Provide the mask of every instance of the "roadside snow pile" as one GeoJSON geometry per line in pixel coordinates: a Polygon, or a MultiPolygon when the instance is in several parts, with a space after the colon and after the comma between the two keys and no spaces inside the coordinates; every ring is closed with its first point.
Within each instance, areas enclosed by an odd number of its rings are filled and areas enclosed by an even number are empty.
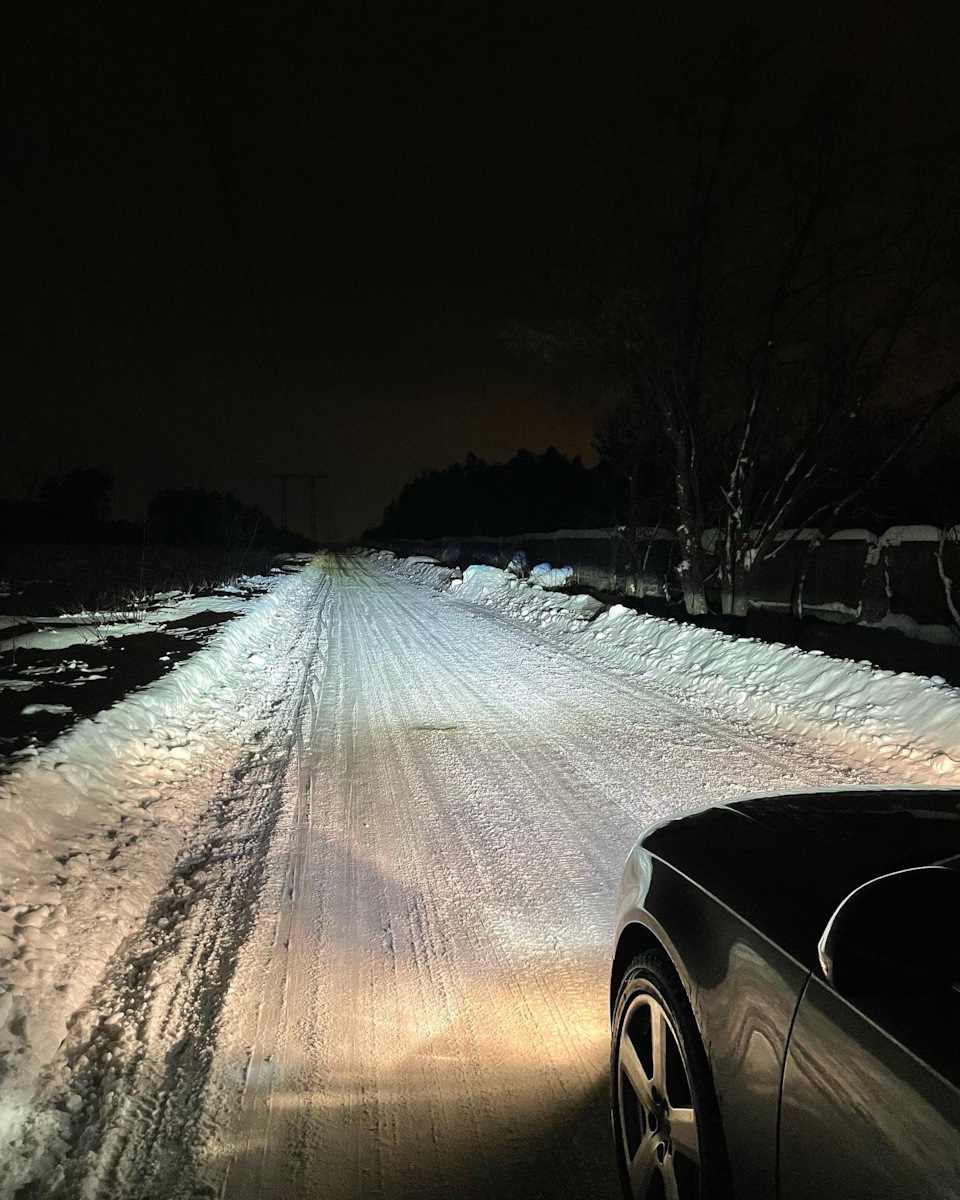
{"type": "Polygon", "coordinates": [[[274,704],[293,687],[290,679],[273,679],[266,664],[298,661],[300,656],[271,651],[295,638],[301,607],[287,602],[288,580],[283,579],[274,590],[251,601],[245,617],[222,627],[209,644],[173,672],[63,735],[17,767],[0,782],[0,1114],[0,1193],[5,1172],[17,1162],[16,1139],[41,1076],[66,1036],[70,1018],[85,1001],[121,942],[140,926],[200,814],[222,786],[224,769],[255,744],[255,735],[274,704]]]}
{"type": "Polygon", "coordinates": [[[530,572],[530,582],[544,589],[565,587],[573,577],[573,568],[568,566],[556,568],[552,567],[550,563],[544,562],[533,567],[530,572]]]}
{"type": "MultiPolygon", "coordinates": [[[[398,558],[390,551],[365,551],[364,555],[395,573],[436,588],[443,589],[463,576],[459,568],[444,565],[435,557],[421,555],[398,558]]],[[[574,570],[571,566],[554,567],[548,562],[541,562],[529,570],[529,584],[545,590],[566,587],[573,580],[574,570]]],[[[521,552],[508,565],[504,573],[497,568],[489,568],[512,577],[522,577],[528,574],[525,555],[521,552]]],[[[470,567],[468,571],[488,568],[470,567]]]]}
{"type": "Polygon", "coordinates": [[[436,589],[444,589],[453,581],[461,578],[460,568],[441,565],[436,558],[425,556],[413,556],[399,559],[390,551],[373,552],[370,556],[374,562],[394,572],[414,581],[426,584],[436,589]]]}
{"type": "Polygon", "coordinates": [[[457,599],[482,605],[563,635],[567,646],[635,675],[644,675],[679,696],[704,698],[734,719],[744,717],[793,736],[814,738],[839,747],[868,763],[915,782],[960,783],[960,691],[936,676],[926,677],[878,669],[870,663],[835,659],[818,652],[734,636],[636,612],[618,604],[608,608],[588,596],[550,594],[495,567],[472,566],[448,585],[457,599]]]}

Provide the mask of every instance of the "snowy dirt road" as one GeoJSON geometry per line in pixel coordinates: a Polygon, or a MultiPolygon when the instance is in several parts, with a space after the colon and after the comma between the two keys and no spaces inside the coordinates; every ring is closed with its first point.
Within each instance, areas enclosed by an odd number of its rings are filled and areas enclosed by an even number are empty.
{"type": "Polygon", "coordinates": [[[616,888],[623,860],[644,825],[669,813],[742,792],[877,779],[842,753],[725,723],[705,705],[682,703],[645,683],[568,652],[559,638],[383,571],[365,559],[327,557],[286,585],[301,626],[287,647],[298,668],[280,672],[254,751],[222,763],[223,779],[142,931],[126,943],[63,1049],[75,1098],[67,1107],[52,1093],[60,1140],[49,1154],[48,1186],[22,1194],[139,1198],[220,1196],[230,1200],[599,1197],[615,1196],[606,1094],[607,984],[616,888]]]}

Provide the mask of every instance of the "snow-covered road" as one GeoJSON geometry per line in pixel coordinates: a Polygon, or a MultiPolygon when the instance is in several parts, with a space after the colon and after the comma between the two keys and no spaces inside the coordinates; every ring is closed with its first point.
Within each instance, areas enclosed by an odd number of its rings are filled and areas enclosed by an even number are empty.
{"type": "Polygon", "coordinates": [[[118,950],[103,982],[62,1046],[45,1107],[25,1142],[49,1147],[30,1169],[46,1181],[32,1195],[137,1198],[221,1196],[229,1200],[520,1197],[614,1197],[606,1101],[607,983],[615,892],[623,860],[644,825],[671,812],[737,793],[883,778],[841,751],[724,721],[715,711],[566,649],[561,638],[388,572],[366,559],[327,557],[284,585],[286,667],[263,671],[256,745],[220,751],[220,782],[198,800],[195,824],[144,924],[118,950]]]}

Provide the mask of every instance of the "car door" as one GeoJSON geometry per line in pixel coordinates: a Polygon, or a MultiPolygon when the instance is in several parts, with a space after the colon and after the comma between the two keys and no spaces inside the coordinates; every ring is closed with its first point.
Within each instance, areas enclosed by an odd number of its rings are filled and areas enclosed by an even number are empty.
{"type": "Polygon", "coordinates": [[[960,1093],[955,1072],[960,1025],[960,995],[953,989],[931,996],[885,997],[851,1003],[814,974],[803,992],[789,1039],[782,1084],[779,1165],[780,1200],[827,1200],[832,1197],[848,1200],[956,1200],[960,1195],[960,1093]]]}

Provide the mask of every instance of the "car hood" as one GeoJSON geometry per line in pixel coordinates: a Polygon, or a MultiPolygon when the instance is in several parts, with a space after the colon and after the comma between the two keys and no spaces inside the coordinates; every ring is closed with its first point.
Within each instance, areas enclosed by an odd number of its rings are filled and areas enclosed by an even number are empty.
{"type": "Polygon", "coordinates": [[[854,850],[858,859],[891,870],[932,862],[960,853],[960,788],[947,787],[932,789],[846,789],[835,791],[754,797],[730,803],[726,806],[783,834],[821,845],[826,844],[846,854],[854,850]]]}
{"type": "Polygon", "coordinates": [[[816,966],[816,943],[829,918],[849,892],[868,880],[893,871],[948,861],[960,855],[960,788],[909,789],[891,788],[841,790],[771,795],[737,800],[662,822],[642,837],[641,848],[670,864],[810,968],[816,966]]]}

